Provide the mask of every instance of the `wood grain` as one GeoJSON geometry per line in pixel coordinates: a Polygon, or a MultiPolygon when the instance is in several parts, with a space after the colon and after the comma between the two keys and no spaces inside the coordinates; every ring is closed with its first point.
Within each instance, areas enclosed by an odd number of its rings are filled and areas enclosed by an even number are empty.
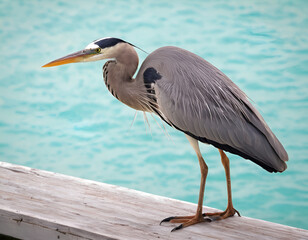
{"type": "MultiPolygon", "coordinates": [[[[237,216],[221,221],[200,224],[170,233],[171,229],[177,225],[165,223],[160,227],[159,223],[163,218],[176,215],[194,215],[197,205],[190,203],[145,193],[121,187],[77,178],[2,162],[0,162],[0,233],[18,238],[35,240],[50,239],[146,239],[281,239],[308,239],[308,231],[260,220],[237,216]]],[[[212,208],[204,207],[204,211],[218,211],[212,208]]]]}

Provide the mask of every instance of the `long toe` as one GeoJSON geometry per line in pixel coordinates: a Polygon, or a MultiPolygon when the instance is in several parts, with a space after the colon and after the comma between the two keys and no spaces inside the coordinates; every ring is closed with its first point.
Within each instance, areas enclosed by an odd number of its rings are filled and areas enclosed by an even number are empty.
{"type": "MultiPolygon", "coordinates": [[[[208,218],[205,218],[201,215],[200,217],[194,216],[193,218],[189,219],[187,219],[186,217],[185,222],[184,222],[178,226],[174,228],[173,228],[171,232],[187,227],[192,225],[204,222],[210,222],[212,221],[208,218]]],[[[184,221],[184,219],[181,220],[184,221]]],[[[174,218],[173,221],[175,220],[174,218]]],[[[181,219],[176,219],[179,220],[181,219]]]]}
{"type": "Polygon", "coordinates": [[[203,217],[216,217],[224,215],[226,213],[226,209],[225,211],[221,212],[206,213],[203,213],[203,217]]]}
{"type": "Polygon", "coordinates": [[[202,215],[186,216],[174,216],[163,219],[160,224],[164,222],[177,223],[182,223],[176,227],[172,229],[172,232],[198,223],[205,222],[211,222],[212,220],[203,214],[202,215]]]}
{"type": "Polygon", "coordinates": [[[234,216],[236,214],[238,214],[239,218],[241,216],[239,212],[236,209],[232,208],[227,208],[220,216],[216,216],[218,217],[214,220],[219,220],[226,219],[226,218],[234,216]]]}
{"type": "Polygon", "coordinates": [[[160,222],[160,226],[163,222],[178,223],[182,223],[186,222],[195,217],[196,216],[171,216],[173,217],[168,217],[164,219],[160,222]]]}

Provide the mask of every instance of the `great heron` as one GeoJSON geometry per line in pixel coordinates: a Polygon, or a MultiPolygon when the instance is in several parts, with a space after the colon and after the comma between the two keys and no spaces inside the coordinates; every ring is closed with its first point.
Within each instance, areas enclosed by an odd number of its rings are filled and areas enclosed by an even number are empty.
{"type": "Polygon", "coordinates": [[[232,202],[229,160],[224,151],[236,154],[257,164],[269,172],[283,172],[287,167],[286,162],[288,158],[287,152],[268,126],[260,114],[250,102],[244,92],[223,73],[204,59],[186,50],[176,47],[169,46],[159,48],[147,56],[135,78],[133,77],[137,69],[139,60],[133,44],[117,38],[102,38],[92,42],[84,49],[51,62],[42,67],[48,67],[77,62],[85,62],[109,59],[103,66],[103,75],[106,86],[113,96],[123,103],[134,109],[146,112],[154,112],[164,121],[171,126],[183,132],[186,136],[197,155],[201,171],[201,180],[198,204],[196,214],[192,216],[179,216],[165,218],[162,222],[182,223],[176,227],[172,231],[211,219],[224,219],[239,213],[233,206],[232,202]],[[225,171],[227,184],[228,202],[226,211],[215,213],[202,213],[203,198],[208,169],[199,148],[199,142],[210,144],[218,148],[225,171]]]}

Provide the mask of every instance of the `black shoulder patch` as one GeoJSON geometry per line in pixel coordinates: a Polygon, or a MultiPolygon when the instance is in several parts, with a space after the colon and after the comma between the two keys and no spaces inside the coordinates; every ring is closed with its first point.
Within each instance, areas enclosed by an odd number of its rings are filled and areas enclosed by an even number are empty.
{"type": "Polygon", "coordinates": [[[148,88],[150,88],[151,83],[155,83],[157,80],[161,79],[162,76],[152,67],[149,68],[148,68],[144,71],[143,75],[144,81],[145,86],[148,88]]]}
{"type": "Polygon", "coordinates": [[[104,48],[115,46],[117,44],[123,42],[121,43],[126,43],[125,41],[117,38],[104,38],[106,39],[97,40],[99,41],[95,41],[93,42],[99,46],[99,47],[103,49],[104,48]]]}
{"type": "MultiPolygon", "coordinates": [[[[153,87],[152,82],[153,84],[158,80],[162,78],[162,77],[157,71],[157,70],[152,67],[151,67],[149,68],[148,68],[144,71],[143,76],[144,80],[144,84],[148,93],[149,93],[148,96],[152,101],[156,102],[157,100],[156,98],[154,86],[153,87]]],[[[158,112],[155,107],[152,108],[157,114],[158,112]]],[[[151,106],[151,101],[150,104],[151,106]]]]}

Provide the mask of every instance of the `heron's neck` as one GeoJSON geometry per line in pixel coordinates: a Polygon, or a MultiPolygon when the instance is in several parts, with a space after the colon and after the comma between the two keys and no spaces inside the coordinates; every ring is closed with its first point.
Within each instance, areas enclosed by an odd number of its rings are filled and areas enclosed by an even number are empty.
{"type": "Polygon", "coordinates": [[[108,89],[112,95],[125,104],[137,110],[146,111],[144,104],[142,104],[143,100],[142,96],[146,96],[146,90],[143,84],[138,83],[133,77],[134,73],[135,73],[138,66],[138,56],[133,54],[129,56],[124,56],[121,58],[116,58],[116,60],[111,60],[105,63],[103,70],[103,75],[105,83],[108,89]]]}

